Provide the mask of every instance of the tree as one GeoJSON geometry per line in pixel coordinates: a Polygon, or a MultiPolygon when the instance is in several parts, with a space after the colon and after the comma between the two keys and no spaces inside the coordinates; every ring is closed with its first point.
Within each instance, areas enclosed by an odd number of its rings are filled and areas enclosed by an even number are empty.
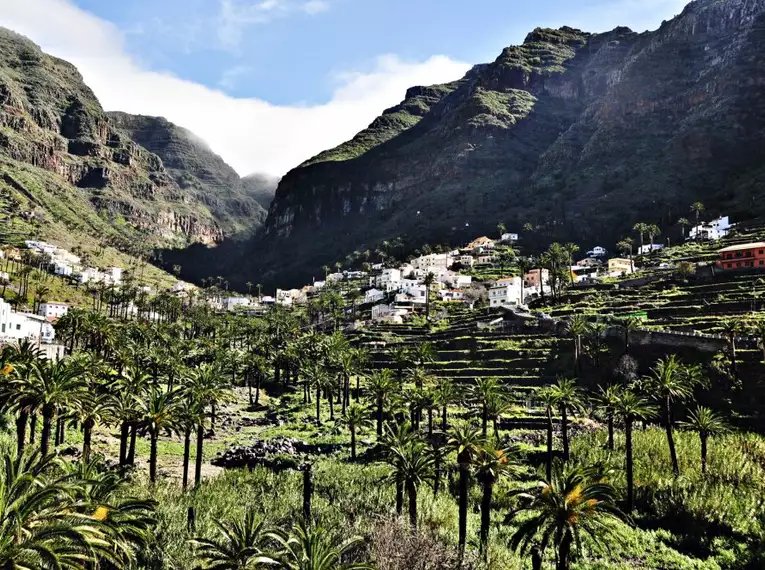
{"type": "Polygon", "coordinates": [[[332,540],[327,531],[321,527],[308,528],[302,523],[294,528],[290,536],[286,537],[276,533],[274,537],[282,549],[273,558],[277,568],[284,570],[373,570],[369,564],[363,563],[342,563],[343,558],[364,540],[359,537],[353,537],[338,544],[332,540]]]}
{"type": "Polygon", "coordinates": [[[168,392],[154,387],[139,401],[141,418],[141,424],[148,430],[150,438],[150,454],[149,463],[150,483],[156,483],[158,437],[161,431],[170,431],[177,425],[175,423],[177,392],[168,392]]]}
{"type": "Polygon", "coordinates": [[[448,427],[447,420],[447,412],[448,406],[457,401],[458,397],[458,392],[456,387],[453,382],[448,379],[440,378],[437,383],[434,391],[435,403],[441,407],[441,431],[446,432],[448,427]]]}
{"type": "Polygon", "coordinates": [[[378,440],[383,436],[383,428],[384,410],[386,401],[395,386],[395,382],[393,378],[393,372],[389,369],[385,369],[374,372],[370,377],[367,384],[367,388],[373,397],[377,408],[376,429],[378,440]]]}
{"type": "Polygon", "coordinates": [[[700,215],[705,211],[705,207],[703,203],[697,201],[693,203],[690,207],[690,211],[694,213],[696,222],[696,225],[698,225],[700,220],[700,215]]]}
{"type": "Polygon", "coordinates": [[[684,240],[685,237],[685,232],[686,228],[690,225],[690,221],[686,218],[682,217],[677,221],[677,225],[679,225],[681,229],[681,235],[684,240]]]}
{"type": "Polygon", "coordinates": [[[730,362],[730,373],[732,378],[738,379],[737,347],[736,343],[736,339],[743,327],[743,324],[740,318],[732,317],[723,321],[721,326],[722,330],[728,341],[728,345],[730,362]]]}
{"type": "Polygon", "coordinates": [[[574,314],[570,319],[567,327],[574,340],[573,346],[574,364],[577,375],[581,373],[582,337],[589,333],[591,330],[591,326],[586,316],[582,314],[574,314]]]}
{"type": "Polygon", "coordinates": [[[230,398],[230,387],[224,378],[219,366],[215,364],[205,363],[192,371],[188,388],[190,395],[200,410],[197,434],[195,465],[195,485],[198,486],[201,482],[201,469],[203,460],[204,426],[206,408],[211,408],[220,402],[230,398]]]}
{"type": "Polygon", "coordinates": [[[617,385],[611,385],[607,387],[599,386],[595,397],[598,407],[606,417],[608,434],[607,447],[610,451],[614,451],[614,421],[616,412],[620,397],[621,387],[617,385]]]}
{"type": "Polygon", "coordinates": [[[675,476],[679,476],[679,466],[673,434],[673,418],[672,407],[674,402],[687,399],[692,396],[696,380],[689,374],[676,355],[672,354],[660,359],[651,370],[651,374],[645,380],[646,389],[662,404],[666,434],[669,448],[673,471],[675,476]]]}
{"type": "Polygon", "coordinates": [[[554,385],[551,387],[561,415],[561,433],[563,448],[563,457],[564,461],[569,461],[568,415],[568,411],[580,407],[581,403],[581,399],[579,390],[574,379],[570,378],[559,377],[554,385]]]}
{"type": "Polygon", "coordinates": [[[646,229],[646,234],[648,235],[651,246],[651,253],[653,250],[653,245],[655,237],[661,234],[660,228],[654,224],[650,224],[646,229]]]}
{"type": "Polygon", "coordinates": [[[763,361],[765,364],[765,320],[761,320],[756,323],[754,333],[757,339],[757,344],[761,351],[762,351],[763,361]]]}
{"type": "Polygon", "coordinates": [[[367,410],[357,403],[349,405],[343,417],[344,423],[348,426],[351,437],[351,459],[356,459],[356,441],[357,431],[367,426],[370,422],[367,410]]]}
{"type": "Polygon", "coordinates": [[[435,275],[430,271],[423,280],[423,284],[425,287],[426,315],[426,319],[429,319],[430,313],[430,292],[432,285],[436,282],[435,275]]]}
{"type": "Polygon", "coordinates": [[[492,400],[501,396],[502,388],[497,378],[489,377],[477,378],[475,382],[470,388],[470,401],[481,409],[481,433],[483,438],[486,438],[489,415],[489,410],[492,400]]]}
{"type": "Polygon", "coordinates": [[[218,532],[218,537],[214,539],[199,537],[194,538],[191,542],[196,548],[197,555],[202,562],[202,568],[213,570],[254,570],[258,568],[265,568],[274,561],[267,554],[273,531],[265,527],[263,519],[258,516],[253,508],[248,508],[245,513],[243,519],[232,522],[223,522],[218,519],[212,520],[218,532]]]}
{"type": "Polygon", "coordinates": [[[642,222],[638,222],[633,226],[633,230],[639,234],[640,243],[641,247],[641,251],[645,244],[645,236],[648,232],[649,226],[648,224],[642,222]]]}
{"type": "Polygon", "coordinates": [[[77,506],[77,498],[72,483],[54,480],[51,475],[59,465],[54,456],[42,456],[38,451],[14,457],[6,457],[0,466],[0,527],[3,539],[0,543],[0,568],[11,570],[22,570],[38,568],[59,568],[63,570],[84,570],[88,561],[94,561],[94,551],[110,546],[104,540],[104,533],[97,519],[73,516],[77,506]]]}
{"type": "Polygon", "coordinates": [[[486,554],[489,538],[493,489],[495,484],[500,478],[516,471],[516,458],[511,455],[508,449],[498,448],[483,444],[472,459],[476,474],[476,478],[482,487],[480,542],[480,550],[486,554]]]}
{"type": "Polygon", "coordinates": [[[626,481],[627,479],[627,512],[632,513],[634,506],[634,474],[633,451],[632,433],[633,423],[636,419],[641,419],[646,420],[652,417],[655,413],[654,409],[645,398],[630,390],[624,390],[620,392],[617,405],[617,412],[624,421],[625,429],[626,481]]]}
{"type": "Polygon", "coordinates": [[[394,434],[387,438],[384,446],[386,450],[386,456],[393,469],[389,479],[403,486],[408,498],[409,521],[413,529],[417,527],[417,495],[419,487],[426,482],[432,481],[434,472],[434,458],[428,445],[421,439],[412,435],[408,425],[404,424],[401,428],[407,435],[404,439],[394,434]]]}
{"type": "Polygon", "coordinates": [[[629,354],[630,348],[630,336],[631,332],[638,329],[642,323],[641,319],[634,317],[625,317],[621,322],[622,327],[624,330],[624,345],[625,349],[624,354],[629,354]]]}
{"type": "Polygon", "coordinates": [[[475,456],[483,442],[478,429],[469,423],[461,423],[452,427],[448,435],[448,446],[457,453],[457,462],[459,470],[459,493],[458,504],[459,516],[458,543],[460,551],[464,552],[467,536],[467,515],[471,468],[475,456]]]}
{"type": "Polygon", "coordinates": [[[698,433],[700,439],[701,449],[701,470],[703,474],[707,474],[707,450],[709,438],[718,435],[729,432],[729,428],[723,418],[710,409],[699,405],[694,411],[690,412],[688,420],[681,424],[685,429],[698,433]]]}
{"type": "Polygon", "coordinates": [[[625,255],[629,257],[631,267],[631,271],[634,272],[634,262],[633,255],[634,239],[627,237],[620,241],[616,245],[617,250],[623,255],[625,255]]]}
{"type": "Polygon", "coordinates": [[[553,455],[553,411],[558,407],[558,396],[556,391],[550,385],[539,390],[538,395],[540,402],[544,407],[547,421],[546,426],[546,472],[547,480],[552,479],[553,455]]]}
{"type": "Polygon", "coordinates": [[[533,491],[518,496],[524,503],[511,514],[513,518],[522,513],[529,513],[533,516],[521,524],[509,543],[513,550],[525,552],[538,540],[543,552],[552,539],[556,552],[556,570],[570,570],[572,547],[582,548],[582,534],[586,534],[597,544],[617,523],[629,518],[616,507],[616,491],[606,480],[606,476],[594,468],[562,468],[558,466],[550,480],[539,482],[533,491]]]}
{"type": "Polygon", "coordinates": [[[498,223],[496,227],[499,237],[501,241],[502,237],[505,233],[507,228],[505,224],[501,222],[499,223],[498,223]]]}

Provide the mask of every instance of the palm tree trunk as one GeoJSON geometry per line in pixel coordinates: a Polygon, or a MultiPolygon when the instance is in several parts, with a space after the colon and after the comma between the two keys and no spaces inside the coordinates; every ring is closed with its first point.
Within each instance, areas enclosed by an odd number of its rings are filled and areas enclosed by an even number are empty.
{"type": "Polygon", "coordinates": [[[561,432],[563,448],[563,455],[564,461],[568,461],[570,456],[569,449],[568,429],[567,412],[567,406],[562,404],[561,409],[561,432]]]}
{"type": "Polygon", "coordinates": [[[573,540],[571,535],[571,531],[567,529],[560,543],[558,550],[558,558],[556,566],[556,570],[569,570],[570,566],[570,553],[573,540]]]}
{"type": "Polygon", "coordinates": [[[547,413],[547,442],[546,475],[547,482],[551,482],[552,478],[553,449],[553,434],[552,411],[548,406],[547,413]]]}
{"type": "Polygon", "coordinates": [[[127,422],[123,421],[120,427],[120,445],[119,462],[120,466],[125,466],[127,459],[127,446],[129,431],[129,427],[127,422]]]}
{"type": "Polygon", "coordinates": [[[327,394],[329,402],[330,412],[330,420],[334,420],[335,419],[334,408],[334,395],[332,390],[330,389],[327,394]]]}
{"type": "Polygon", "coordinates": [[[701,453],[701,468],[702,474],[706,474],[707,470],[707,444],[708,436],[704,433],[700,433],[701,453]]]}
{"type": "Polygon", "coordinates": [[[196,455],[195,460],[195,486],[199,486],[201,482],[201,476],[203,456],[204,428],[204,421],[200,420],[197,429],[196,455]]]}
{"type": "Polygon", "coordinates": [[[48,407],[43,409],[43,421],[42,432],[40,442],[40,447],[42,455],[45,456],[48,454],[50,445],[50,439],[53,421],[55,414],[55,409],[48,407]]]}
{"type": "Polygon", "coordinates": [[[259,405],[259,401],[261,389],[261,382],[262,378],[260,373],[259,372],[256,376],[256,385],[255,398],[254,403],[256,406],[259,405]]]}
{"type": "Polygon", "coordinates": [[[356,459],[356,431],[355,426],[352,425],[350,428],[351,438],[351,459],[354,460],[356,459]]]}
{"type": "Polygon", "coordinates": [[[16,422],[17,440],[17,455],[20,456],[24,453],[25,443],[26,430],[28,419],[28,412],[24,411],[20,411],[18,415],[16,422]]]}
{"type": "Polygon", "coordinates": [[[304,522],[306,526],[310,525],[312,518],[311,507],[313,488],[313,477],[311,464],[307,464],[303,473],[303,512],[304,522]]]}
{"type": "Polygon", "coordinates": [[[150,459],[149,463],[150,481],[152,484],[156,482],[157,460],[157,446],[158,434],[156,430],[150,430],[150,459]]]}
{"type": "Polygon", "coordinates": [[[188,484],[190,456],[191,434],[191,427],[186,427],[184,434],[184,444],[183,467],[183,474],[182,485],[184,492],[187,488],[188,484]]]}
{"type": "Polygon", "coordinates": [[[130,436],[128,452],[126,461],[128,465],[135,465],[135,455],[138,426],[134,424],[130,426],[130,436]]]}
{"type": "Polygon", "coordinates": [[[629,417],[625,419],[625,434],[626,468],[627,490],[627,514],[631,514],[634,508],[634,478],[632,430],[632,418],[629,417]]]}
{"type": "Polygon", "coordinates": [[[673,434],[672,424],[671,403],[668,397],[665,400],[665,428],[670,454],[672,466],[675,477],[679,476],[679,465],[673,434]]]}
{"type": "Polygon", "coordinates": [[[484,478],[483,485],[483,490],[481,508],[480,546],[480,549],[485,555],[488,544],[491,518],[491,508],[494,480],[488,476],[484,478]]]}
{"type": "Polygon", "coordinates": [[[94,426],[95,422],[92,418],[87,418],[83,423],[83,443],[82,452],[83,462],[87,463],[89,460],[91,452],[91,448],[92,430],[94,426]]]}
{"type": "Polygon", "coordinates": [[[468,482],[469,476],[467,463],[460,462],[459,467],[460,474],[459,485],[459,495],[458,499],[459,519],[458,544],[460,552],[464,552],[466,544],[467,524],[468,494],[468,482]]]}
{"type": "Polygon", "coordinates": [[[383,399],[378,397],[377,408],[377,424],[376,428],[378,441],[382,437],[383,415],[383,399]]]}
{"type": "Polygon", "coordinates": [[[360,377],[358,374],[356,377],[355,399],[357,403],[360,397],[360,377]]]}
{"type": "Polygon", "coordinates": [[[317,384],[316,393],[316,418],[317,424],[321,425],[321,388],[317,384]]]}
{"type": "Polygon", "coordinates": [[[417,490],[415,485],[411,481],[407,481],[406,487],[408,498],[409,521],[412,528],[415,529],[417,528],[417,490]]]}
{"type": "Polygon", "coordinates": [[[439,450],[435,447],[433,448],[434,458],[434,479],[433,483],[434,497],[437,496],[440,490],[441,478],[441,454],[439,450]]]}
{"type": "Polygon", "coordinates": [[[488,417],[488,406],[484,403],[482,407],[481,421],[482,423],[482,437],[485,439],[487,435],[488,417]]]}
{"type": "Polygon", "coordinates": [[[428,409],[428,437],[432,439],[433,433],[433,409],[432,404],[428,409]]]}
{"type": "Polygon", "coordinates": [[[396,483],[396,511],[397,515],[401,515],[403,510],[404,494],[404,486],[402,482],[398,481],[396,483]]]}
{"type": "Polygon", "coordinates": [[[442,411],[442,417],[441,421],[442,425],[442,431],[445,432],[447,431],[447,406],[443,404],[442,411]]]}

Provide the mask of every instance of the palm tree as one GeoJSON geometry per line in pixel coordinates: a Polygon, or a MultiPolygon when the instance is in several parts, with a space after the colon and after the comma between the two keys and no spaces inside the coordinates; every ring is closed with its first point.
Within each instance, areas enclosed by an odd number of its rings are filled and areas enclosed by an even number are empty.
{"type": "Polygon", "coordinates": [[[370,377],[367,384],[367,388],[373,397],[377,408],[376,421],[376,429],[378,440],[383,436],[383,428],[384,410],[386,401],[395,386],[395,382],[393,376],[393,372],[389,369],[384,369],[375,372],[370,377]]]}
{"type": "Polygon", "coordinates": [[[79,369],[65,360],[53,361],[37,361],[31,364],[30,375],[19,375],[10,382],[12,391],[16,394],[17,399],[34,409],[40,409],[43,417],[43,426],[40,444],[42,455],[47,455],[50,447],[50,437],[54,418],[61,407],[67,405],[75,394],[79,393],[82,382],[79,369]]]}
{"type": "Polygon", "coordinates": [[[568,462],[569,458],[568,420],[567,415],[569,410],[577,408],[581,405],[581,401],[580,394],[574,379],[570,378],[559,377],[556,382],[551,388],[557,401],[561,416],[561,433],[563,448],[563,460],[568,462]]]}
{"type": "Polygon", "coordinates": [[[646,230],[646,234],[648,235],[651,247],[651,253],[653,250],[653,245],[655,237],[661,234],[661,230],[658,226],[654,224],[649,224],[646,230]]]}
{"type": "Polygon", "coordinates": [[[497,378],[489,377],[477,378],[475,383],[470,389],[470,401],[481,408],[481,429],[482,437],[486,439],[489,414],[489,410],[492,400],[501,396],[502,388],[497,378]]]}
{"type": "Polygon", "coordinates": [[[343,418],[344,423],[348,426],[351,437],[351,459],[356,459],[356,442],[357,430],[362,429],[369,425],[370,421],[368,413],[366,409],[357,403],[349,405],[345,412],[343,418]]]}
{"type": "Polygon", "coordinates": [[[423,282],[425,289],[426,320],[429,320],[430,312],[430,291],[431,287],[436,281],[434,274],[431,272],[424,277],[423,282]]]}
{"type": "Polygon", "coordinates": [[[139,402],[141,418],[141,424],[148,430],[150,437],[150,449],[149,470],[151,483],[156,483],[157,457],[157,447],[159,434],[162,430],[169,431],[175,427],[175,416],[177,408],[177,392],[170,392],[161,390],[155,387],[149,392],[139,402]]]}
{"type": "Polygon", "coordinates": [[[450,448],[456,451],[459,471],[459,534],[458,542],[460,551],[464,552],[467,536],[467,515],[471,466],[474,458],[483,443],[479,429],[468,423],[461,423],[452,427],[448,435],[448,444],[450,448]]]}
{"type": "Polygon", "coordinates": [[[610,451],[614,451],[614,421],[621,390],[621,387],[617,385],[611,385],[607,387],[599,386],[595,398],[599,408],[606,417],[608,433],[607,447],[610,451]]]}
{"type": "Polygon", "coordinates": [[[634,507],[634,471],[632,434],[633,422],[637,419],[647,420],[655,414],[655,410],[645,398],[630,390],[624,390],[620,392],[616,408],[618,413],[624,421],[625,429],[626,478],[627,480],[627,512],[631,513],[634,507]]]}
{"type": "Polygon", "coordinates": [[[212,520],[218,532],[218,538],[212,539],[201,537],[194,538],[191,542],[196,548],[197,557],[202,561],[204,569],[217,570],[253,570],[271,565],[274,561],[269,557],[267,549],[273,535],[271,530],[265,527],[263,519],[258,516],[253,508],[248,508],[245,513],[243,519],[231,522],[223,522],[217,519],[212,520]]]}
{"type": "Polygon", "coordinates": [[[692,396],[695,383],[695,379],[686,374],[686,370],[675,354],[661,358],[651,370],[651,374],[645,380],[646,390],[662,403],[664,422],[674,475],[679,476],[679,466],[673,434],[673,421],[672,406],[674,402],[684,400],[692,396]]]}
{"type": "Polygon", "coordinates": [[[765,320],[761,320],[756,323],[754,333],[757,339],[757,343],[758,347],[762,351],[763,361],[765,364],[765,320]]]}
{"type": "Polygon", "coordinates": [[[516,471],[516,458],[512,457],[508,449],[497,448],[487,445],[482,445],[473,458],[473,463],[476,473],[476,478],[482,487],[480,542],[481,551],[485,553],[489,538],[492,500],[494,485],[500,478],[516,471]]]}
{"type": "Polygon", "coordinates": [[[94,554],[97,549],[105,550],[104,535],[97,519],[86,520],[75,514],[77,501],[71,482],[53,480],[51,475],[59,465],[54,456],[43,456],[37,451],[15,457],[7,456],[0,466],[0,534],[3,538],[0,542],[0,568],[11,570],[22,570],[40,568],[59,568],[63,570],[84,570],[86,562],[94,560],[94,554]]]}
{"type": "Polygon", "coordinates": [[[616,507],[616,491],[595,468],[562,468],[558,467],[550,480],[540,482],[532,492],[518,495],[526,503],[512,513],[512,518],[522,513],[531,513],[532,517],[521,524],[511,539],[510,544],[513,550],[525,552],[538,540],[543,552],[552,539],[556,552],[556,570],[569,570],[572,547],[582,548],[582,534],[587,534],[596,544],[620,521],[627,520],[627,516],[616,507]]]}
{"type": "Polygon", "coordinates": [[[623,255],[627,255],[630,261],[631,271],[634,272],[634,266],[633,251],[634,241],[631,237],[627,237],[617,243],[616,246],[617,250],[623,255]]]}
{"type": "Polygon", "coordinates": [[[638,329],[642,323],[640,319],[636,317],[627,317],[620,322],[624,330],[624,338],[625,354],[629,354],[630,346],[630,333],[633,331],[638,329]]]}
{"type": "Polygon", "coordinates": [[[230,387],[227,383],[219,367],[214,364],[204,363],[191,373],[190,383],[187,389],[193,400],[200,408],[199,423],[197,427],[197,435],[195,465],[195,486],[199,485],[201,481],[201,472],[203,457],[204,430],[205,410],[208,406],[212,408],[216,403],[227,400],[230,396],[230,387]]]}
{"type": "Polygon", "coordinates": [[[699,405],[694,411],[690,412],[688,420],[680,424],[685,428],[699,434],[701,449],[701,470],[704,475],[707,471],[707,451],[708,441],[710,437],[722,434],[728,432],[729,428],[723,418],[710,409],[699,405]]]}
{"type": "Polygon", "coordinates": [[[733,317],[724,320],[721,326],[724,334],[728,340],[730,355],[730,373],[733,379],[737,379],[738,377],[737,351],[736,340],[737,335],[741,332],[743,324],[740,318],[733,317]]]}
{"type": "Polygon", "coordinates": [[[701,213],[705,212],[705,207],[703,203],[697,201],[693,203],[690,207],[690,211],[694,213],[695,215],[696,224],[698,225],[699,223],[701,213]]]}
{"type": "Polygon", "coordinates": [[[373,570],[369,564],[354,562],[343,562],[350,552],[364,541],[359,537],[353,537],[338,544],[331,537],[325,529],[321,527],[308,528],[302,522],[294,528],[290,536],[286,537],[280,534],[273,534],[274,538],[280,546],[280,551],[273,558],[277,568],[284,570],[373,570]]]}
{"type": "Polygon", "coordinates": [[[685,239],[685,229],[690,225],[690,221],[686,218],[684,217],[680,217],[682,218],[678,219],[677,223],[681,228],[681,234],[683,239],[685,239]]]}
{"type": "Polygon", "coordinates": [[[591,330],[591,326],[586,316],[582,314],[574,314],[570,319],[568,325],[568,329],[574,340],[573,350],[574,358],[574,364],[577,374],[581,373],[582,337],[589,333],[591,330]]]}
{"type": "Polygon", "coordinates": [[[437,405],[441,406],[441,431],[446,432],[448,427],[447,422],[447,412],[448,406],[455,402],[458,397],[458,392],[453,382],[448,379],[440,378],[437,383],[434,390],[435,402],[437,405]]]}
{"type": "Polygon", "coordinates": [[[499,222],[496,227],[499,237],[501,241],[502,237],[506,231],[507,227],[506,226],[503,222],[499,222]]]}
{"type": "Polygon", "coordinates": [[[412,528],[417,528],[417,495],[419,487],[424,483],[433,479],[435,461],[429,447],[424,441],[413,434],[409,425],[405,423],[398,430],[405,435],[390,433],[385,442],[386,457],[393,469],[389,478],[398,485],[402,485],[408,497],[408,504],[409,518],[412,528]]]}
{"type": "Polygon", "coordinates": [[[645,235],[647,234],[649,226],[648,224],[641,222],[634,224],[633,230],[639,234],[641,248],[641,252],[645,244],[645,235]]]}
{"type": "Polygon", "coordinates": [[[546,472],[547,480],[551,480],[552,476],[553,458],[553,412],[558,406],[558,396],[556,391],[550,386],[541,389],[538,393],[538,398],[544,407],[547,421],[546,448],[546,472]]]}

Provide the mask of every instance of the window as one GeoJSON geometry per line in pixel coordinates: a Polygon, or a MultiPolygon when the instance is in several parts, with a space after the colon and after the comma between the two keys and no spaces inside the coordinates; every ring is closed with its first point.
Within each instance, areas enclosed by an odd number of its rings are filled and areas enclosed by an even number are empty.
{"type": "Polygon", "coordinates": [[[19,324],[16,325],[16,330],[20,330],[21,329],[21,325],[19,324]]]}
{"type": "Polygon", "coordinates": [[[760,260],[759,263],[760,266],[765,265],[765,260],[760,260]]]}
{"type": "Polygon", "coordinates": [[[765,250],[760,249],[758,253],[761,255],[765,253],[765,250]]]}
{"type": "Polygon", "coordinates": [[[730,263],[728,263],[727,266],[728,269],[732,268],[732,264],[730,263]]]}
{"type": "Polygon", "coordinates": [[[742,265],[742,263],[740,262],[735,265],[740,268],[742,265]]]}
{"type": "Polygon", "coordinates": [[[1,332],[4,333],[6,332],[6,325],[7,324],[3,323],[1,328],[1,332]]]}

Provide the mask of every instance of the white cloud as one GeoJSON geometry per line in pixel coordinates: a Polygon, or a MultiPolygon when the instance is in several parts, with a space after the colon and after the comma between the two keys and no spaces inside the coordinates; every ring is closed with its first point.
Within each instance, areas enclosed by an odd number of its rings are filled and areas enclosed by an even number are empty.
{"type": "MultiPolygon", "coordinates": [[[[28,36],[48,52],[74,63],[107,110],[120,110],[132,113],[161,116],[196,133],[240,173],[260,172],[279,175],[321,151],[347,140],[373,120],[382,110],[399,102],[408,86],[443,82],[459,78],[470,66],[443,56],[435,56],[423,62],[405,62],[394,56],[383,56],[376,61],[372,72],[339,74],[334,95],[328,103],[311,106],[280,106],[256,99],[233,98],[220,91],[164,73],[146,70],[125,53],[121,32],[115,26],[80,9],[67,0],[0,0],[0,24],[28,36]]],[[[282,0],[267,0],[274,11],[282,0]]]]}
{"type": "Polygon", "coordinates": [[[234,89],[242,78],[247,76],[252,70],[250,66],[246,65],[236,65],[226,69],[222,72],[218,83],[221,88],[228,90],[234,89]]]}
{"type": "Polygon", "coordinates": [[[309,14],[315,14],[323,12],[328,10],[330,6],[328,1],[321,0],[308,0],[302,7],[303,11],[309,14]]]}

